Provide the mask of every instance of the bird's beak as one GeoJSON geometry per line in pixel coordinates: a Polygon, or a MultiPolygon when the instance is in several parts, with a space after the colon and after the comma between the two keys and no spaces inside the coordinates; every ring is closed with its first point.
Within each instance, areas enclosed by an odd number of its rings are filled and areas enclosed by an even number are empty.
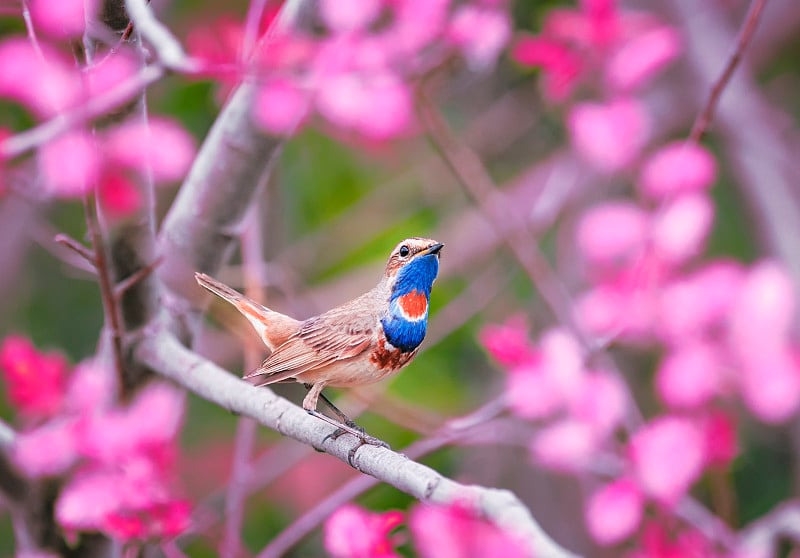
{"type": "Polygon", "coordinates": [[[421,256],[431,254],[438,254],[440,250],[444,247],[444,243],[436,243],[421,251],[416,255],[421,256]]]}

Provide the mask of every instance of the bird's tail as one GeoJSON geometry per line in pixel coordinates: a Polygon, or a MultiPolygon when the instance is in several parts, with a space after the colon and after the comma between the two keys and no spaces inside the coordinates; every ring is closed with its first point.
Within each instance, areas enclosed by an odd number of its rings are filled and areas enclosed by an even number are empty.
{"type": "Polygon", "coordinates": [[[200,285],[233,305],[248,320],[267,346],[272,349],[281,344],[299,328],[300,322],[263,306],[221,282],[205,274],[197,272],[194,276],[200,285]]]}

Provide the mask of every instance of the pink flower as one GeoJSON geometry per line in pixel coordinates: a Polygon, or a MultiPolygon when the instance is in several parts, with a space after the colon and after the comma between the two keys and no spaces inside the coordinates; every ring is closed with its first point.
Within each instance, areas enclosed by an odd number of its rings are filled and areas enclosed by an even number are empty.
{"type": "Polygon", "coordinates": [[[411,123],[412,111],[412,101],[410,92],[405,85],[389,73],[378,74],[374,73],[368,81],[352,75],[344,74],[331,78],[319,92],[317,99],[317,108],[330,122],[345,129],[350,129],[373,139],[384,140],[404,133],[411,123]]]}
{"type": "Polygon", "coordinates": [[[700,429],[687,419],[674,416],[663,416],[655,419],[641,429],[633,436],[629,447],[631,462],[638,482],[644,492],[667,506],[673,505],[684,496],[694,482],[700,477],[705,461],[704,449],[705,443],[700,429]]]}
{"type": "Polygon", "coordinates": [[[39,151],[39,165],[50,190],[54,195],[62,197],[78,197],[93,188],[99,176],[101,161],[94,139],[89,133],[79,130],[73,130],[62,135],[44,145],[39,151]]]}
{"type": "Polygon", "coordinates": [[[383,513],[372,513],[352,504],[347,504],[334,512],[326,521],[324,527],[324,545],[327,551],[335,558],[399,558],[390,539],[390,534],[403,520],[403,513],[395,510],[383,513]]]}
{"type": "Polygon", "coordinates": [[[86,470],[75,475],[65,485],[56,502],[55,514],[58,521],[65,529],[77,531],[100,531],[124,540],[169,536],[174,536],[189,526],[189,506],[185,501],[171,499],[164,487],[164,480],[156,469],[137,467],[137,463],[124,462],[124,466],[111,469],[95,470],[86,470]]]}
{"type": "Polygon", "coordinates": [[[568,126],[574,147],[585,159],[599,170],[608,173],[618,172],[633,163],[646,143],[649,130],[649,118],[643,107],[638,101],[627,98],[621,98],[605,104],[593,103],[581,103],[574,108],[568,118],[568,126]]]}
{"type": "Polygon", "coordinates": [[[616,89],[623,92],[632,90],[645,84],[666,65],[677,57],[681,49],[679,38],[675,30],[667,26],[661,26],[644,32],[622,45],[613,55],[609,61],[606,69],[607,81],[616,89]]]}
{"type": "Polygon", "coordinates": [[[774,352],[785,345],[794,318],[795,308],[794,285],[787,271],[777,262],[764,261],[754,266],[745,276],[730,314],[730,348],[743,362],[756,366],[761,358],[761,353],[765,351],[774,352]]]}
{"type": "Polygon", "coordinates": [[[654,323],[656,304],[652,291],[653,287],[646,285],[631,284],[632,281],[627,278],[620,278],[612,282],[599,285],[581,295],[576,302],[575,312],[577,320],[588,332],[603,337],[620,337],[631,342],[642,342],[650,340],[654,323]]]}
{"type": "Polygon", "coordinates": [[[509,319],[502,325],[489,325],[483,328],[479,335],[480,342],[493,358],[505,367],[514,367],[530,361],[535,357],[535,352],[529,340],[527,327],[524,317],[516,316],[509,319]]]}
{"type": "Polygon", "coordinates": [[[606,485],[593,493],[587,503],[585,512],[587,525],[592,538],[601,545],[614,545],[632,535],[641,522],[644,505],[644,499],[635,482],[629,479],[623,478],[606,485]]]}
{"type": "Polygon", "coordinates": [[[569,332],[560,328],[554,328],[544,333],[540,339],[541,355],[542,359],[540,365],[560,393],[564,401],[570,400],[581,387],[584,377],[583,358],[583,351],[578,342],[569,332]]]}
{"type": "Polygon", "coordinates": [[[656,199],[663,199],[683,193],[703,192],[709,189],[716,178],[716,163],[714,158],[707,149],[697,144],[682,141],[672,143],[658,150],[645,163],[638,184],[639,189],[643,194],[656,199]]]}
{"type": "Polygon", "coordinates": [[[70,414],[78,415],[106,410],[112,402],[115,388],[115,378],[112,370],[103,366],[97,359],[87,359],[76,366],[70,379],[65,400],[65,408],[70,414]]]}
{"type": "Polygon", "coordinates": [[[706,443],[705,447],[706,461],[709,466],[714,467],[727,468],[738,453],[737,431],[734,417],[721,411],[712,410],[701,422],[702,428],[706,443]]]}
{"type": "Polygon", "coordinates": [[[756,356],[741,363],[740,384],[743,400],[752,413],[765,422],[772,424],[779,424],[785,422],[795,414],[800,404],[800,365],[796,352],[787,348],[763,348],[756,356]]]}
{"type": "Polygon", "coordinates": [[[559,409],[564,403],[562,392],[552,378],[539,366],[530,365],[520,367],[506,377],[506,397],[511,411],[523,418],[535,420],[547,417],[559,409]]]}
{"type": "Polygon", "coordinates": [[[701,341],[696,341],[677,347],[662,360],[656,375],[656,385],[660,398],[669,406],[675,408],[696,408],[704,405],[720,392],[723,372],[722,357],[716,347],[701,341]]]}
{"type": "Polygon", "coordinates": [[[585,375],[580,390],[570,403],[569,409],[571,416],[589,426],[595,433],[598,438],[609,435],[623,420],[626,414],[628,397],[624,385],[620,379],[608,372],[602,371],[594,371],[585,375]]]}
{"type": "Polygon", "coordinates": [[[41,44],[41,56],[26,39],[13,38],[0,43],[0,96],[12,98],[23,104],[39,116],[49,116],[75,104],[81,97],[80,81],[70,65],[60,53],[45,44],[41,44]],[[26,75],[24,80],[19,78],[26,75]]]}
{"type": "Polygon", "coordinates": [[[79,37],[85,31],[85,21],[94,19],[97,8],[97,2],[92,0],[31,0],[29,4],[32,18],[36,28],[57,38],[66,38],[79,37]]]}
{"type": "Polygon", "coordinates": [[[13,335],[4,339],[0,348],[0,372],[6,384],[9,401],[20,413],[33,417],[51,417],[59,411],[63,403],[67,371],[67,361],[61,354],[53,352],[40,353],[26,337],[13,335]]]}
{"type": "Polygon", "coordinates": [[[153,383],[140,392],[128,408],[110,410],[105,413],[87,416],[82,423],[80,443],[82,454],[102,463],[111,464],[119,460],[144,455],[157,459],[164,455],[165,450],[177,434],[184,408],[182,394],[171,386],[161,383],[153,383]]]}
{"type": "Polygon", "coordinates": [[[541,429],[534,439],[530,449],[533,459],[544,466],[556,470],[570,472],[577,472],[585,469],[593,457],[597,448],[597,439],[594,431],[588,424],[572,419],[564,419],[541,429]]]}
{"type": "Polygon", "coordinates": [[[54,420],[34,430],[19,434],[14,441],[12,454],[14,463],[24,472],[31,477],[52,476],[62,474],[78,460],[77,438],[74,420],[54,420]]]}
{"type": "Polygon", "coordinates": [[[142,195],[138,187],[130,180],[120,173],[106,173],[100,181],[98,192],[98,198],[107,216],[113,219],[121,219],[129,216],[141,209],[143,204],[142,195]]]}
{"type": "Polygon", "coordinates": [[[715,333],[726,321],[741,287],[744,274],[741,266],[737,263],[725,261],[716,261],[708,264],[698,271],[666,285],[662,290],[658,306],[658,325],[661,337],[670,344],[680,344],[697,337],[715,333]]]}
{"type": "Polygon", "coordinates": [[[542,68],[544,93],[547,98],[554,101],[562,101],[568,98],[572,93],[577,84],[584,65],[581,57],[570,48],[559,41],[544,37],[524,37],[515,44],[511,54],[512,58],[520,64],[542,68]]]}
{"type": "Polygon", "coordinates": [[[484,8],[469,4],[459,7],[453,14],[448,35],[450,40],[461,49],[470,67],[477,71],[493,66],[499,54],[510,38],[511,32],[511,25],[507,14],[495,9],[484,8]]]}
{"type": "Polygon", "coordinates": [[[577,247],[582,256],[592,265],[621,267],[630,263],[641,256],[648,240],[649,218],[646,212],[634,203],[625,201],[609,201],[591,208],[582,215],[577,228],[577,247]]]}
{"type": "Polygon", "coordinates": [[[684,262],[700,253],[711,228],[714,210],[712,203],[705,195],[695,194],[681,196],[670,202],[654,216],[652,224],[652,240],[653,248],[662,259],[675,265],[684,262]]]}
{"type": "Polygon", "coordinates": [[[446,507],[419,505],[412,510],[409,520],[409,526],[420,558],[468,558],[477,557],[530,558],[530,554],[521,539],[477,518],[465,505],[454,505],[446,507]]]}
{"type": "Polygon", "coordinates": [[[334,32],[341,33],[360,31],[370,25],[378,16],[382,8],[382,0],[321,0],[319,8],[323,19],[328,28],[334,32]]]}
{"type": "MultiPolygon", "coordinates": [[[[86,93],[89,97],[93,97],[105,94],[115,89],[122,83],[132,78],[136,72],[138,64],[133,53],[123,49],[111,55],[107,55],[99,61],[86,69],[83,75],[86,93]]],[[[134,91],[131,96],[135,95],[134,91]]]]}
{"type": "Polygon", "coordinates": [[[133,170],[143,171],[148,168],[156,181],[175,181],[181,179],[189,169],[195,153],[194,140],[183,128],[173,121],[161,118],[152,118],[146,123],[136,120],[127,122],[111,130],[107,135],[104,146],[112,160],[133,170]]]}
{"type": "Polygon", "coordinates": [[[261,88],[255,102],[255,117],[260,125],[268,132],[280,135],[286,135],[294,133],[308,116],[311,101],[309,93],[304,92],[294,83],[289,80],[271,80],[261,88]]]}

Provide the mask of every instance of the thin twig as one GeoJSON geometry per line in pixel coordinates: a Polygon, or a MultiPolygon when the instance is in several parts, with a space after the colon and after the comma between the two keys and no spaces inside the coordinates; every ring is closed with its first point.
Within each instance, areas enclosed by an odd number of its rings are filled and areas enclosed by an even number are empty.
{"type": "Polygon", "coordinates": [[[97,218],[97,209],[95,195],[87,190],[83,200],[85,217],[88,235],[91,241],[94,258],[94,264],[97,271],[98,282],[105,315],[106,326],[110,332],[114,362],[120,389],[124,384],[124,360],[122,340],[122,329],[118,302],[114,293],[114,289],[109,267],[104,248],[102,233],[97,218]]]}
{"type": "Polygon", "coordinates": [[[757,27],[761,14],[767,0],[752,0],[734,48],[721,74],[710,90],[709,96],[705,105],[693,124],[689,138],[689,141],[696,143],[700,141],[713,119],[716,107],[724,90],[742,59],[744,53],[748,46],[757,27]]]}
{"type": "Polygon", "coordinates": [[[57,243],[62,245],[71,250],[86,261],[91,264],[92,269],[96,270],[96,256],[94,251],[75,239],[64,233],[57,233],[53,240],[57,243]]]}
{"type": "Polygon", "coordinates": [[[162,264],[163,258],[162,256],[158,256],[153,262],[139,269],[131,275],[117,283],[114,287],[114,296],[117,301],[131,288],[146,278],[162,264]]]}

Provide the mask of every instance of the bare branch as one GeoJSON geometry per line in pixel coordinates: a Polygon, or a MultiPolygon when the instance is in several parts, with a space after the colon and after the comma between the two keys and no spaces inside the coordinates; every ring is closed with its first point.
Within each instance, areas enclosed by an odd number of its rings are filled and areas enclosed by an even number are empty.
{"type": "Polygon", "coordinates": [[[712,121],[717,104],[725,88],[729,82],[741,60],[746,49],[757,27],[761,14],[767,0],[752,0],[734,49],[720,76],[711,88],[707,102],[693,124],[689,140],[695,143],[699,142],[712,121]]]}
{"type": "Polygon", "coordinates": [[[155,16],[150,5],[144,0],[125,0],[125,7],[136,30],[155,49],[158,59],[165,67],[175,71],[191,73],[199,69],[198,63],[187,56],[179,42],[172,34],[155,16]]]}
{"type": "Polygon", "coordinates": [[[64,233],[55,234],[54,241],[68,248],[81,257],[90,264],[92,269],[96,271],[96,258],[93,250],[90,249],[75,239],[64,233]]]}
{"type": "Polygon", "coordinates": [[[474,500],[485,518],[500,527],[525,537],[537,555],[568,557],[573,555],[556,544],[544,533],[523,504],[510,491],[462,485],[444,477],[427,467],[385,448],[365,445],[349,436],[343,436],[335,441],[327,437],[335,430],[329,425],[310,416],[303,410],[265,388],[254,388],[187,349],[172,335],[161,330],[153,330],[143,338],[135,349],[135,354],[140,361],[198,395],[229,410],[255,419],[261,424],[346,462],[362,472],[389,484],[424,502],[447,504],[466,498],[474,500]]]}

